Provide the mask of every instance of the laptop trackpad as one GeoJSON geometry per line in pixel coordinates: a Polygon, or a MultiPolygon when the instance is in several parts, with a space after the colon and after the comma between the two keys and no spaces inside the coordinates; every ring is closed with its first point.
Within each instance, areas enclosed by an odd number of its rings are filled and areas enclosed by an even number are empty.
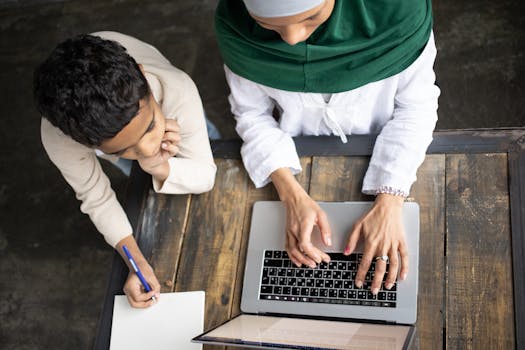
{"type": "Polygon", "coordinates": [[[324,320],[306,319],[242,314],[220,326],[195,338],[194,341],[206,343],[257,347],[270,349],[287,347],[305,349],[406,349],[413,332],[413,326],[397,325],[388,325],[324,320]]]}

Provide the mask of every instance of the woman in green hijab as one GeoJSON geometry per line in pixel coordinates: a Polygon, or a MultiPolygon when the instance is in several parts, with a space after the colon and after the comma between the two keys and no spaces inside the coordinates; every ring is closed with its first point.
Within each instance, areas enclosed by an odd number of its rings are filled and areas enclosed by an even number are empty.
{"type": "Polygon", "coordinates": [[[241,152],[246,169],[257,188],[273,182],[287,210],[286,250],[294,264],[313,267],[322,261],[329,261],[329,256],[311,243],[311,233],[314,225],[318,225],[325,245],[331,245],[330,225],[325,214],[293,177],[302,169],[291,137],[299,135],[338,135],[344,143],[348,134],[378,134],[362,190],[366,194],[377,195],[374,205],[356,224],[349,236],[344,254],[351,254],[361,238],[364,243],[364,252],[355,280],[356,287],[361,287],[372,262],[376,259],[376,272],[371,288],[372,293],[378,294],[389,261],[389,272],[384,284],[386,290],[394,287],[399,269],[400,280],[408,275],[408,255],[402,223],[402,204],[416,178],[417,169],[423,161],[437,120],[437,101],[439,94],[433,69],[436,51],[432,33],[431,0],[220,0],[216,13],[217,40],[225,63],[226,77],[231,90],[230,103],[236,122],[236,129],[243,141],[241,152]],[[281,117],[276,121],[271,114],[276,107],[281,117]]]}

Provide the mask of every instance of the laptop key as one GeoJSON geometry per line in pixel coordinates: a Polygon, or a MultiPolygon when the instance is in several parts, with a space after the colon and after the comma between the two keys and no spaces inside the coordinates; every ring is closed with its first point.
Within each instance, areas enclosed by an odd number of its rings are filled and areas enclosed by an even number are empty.
{"type": "Polygon", "coordinates": [[[264,266],[273,267],[282,267],[282,260],[268,259],[264,259],[264,266]]]}
{"type": "Polygon", "coordinates": [[[329,255],[332,261],[334,260],[337,261],[343,261],[348,260],[348,256],[343,255],[345,254],[339,253],[329,253],[329,255]]]}
{"type": "Polygon", "coordinates": [[[263,285],[262,287],[261,285],[261,294],[272,294],[273,290],[273,287],[271,286],[267,286],[263,285]]]}
{"type": "Polygon", "coordinates": [[[307,278],[306,281],[306,286],[309,287],[314,287],[315,285],[315,280],[311,278],[307,278]]]}

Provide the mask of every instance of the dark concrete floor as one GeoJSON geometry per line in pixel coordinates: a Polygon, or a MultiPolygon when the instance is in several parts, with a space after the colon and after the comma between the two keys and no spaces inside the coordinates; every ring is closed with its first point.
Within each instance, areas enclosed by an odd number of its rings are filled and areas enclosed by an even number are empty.
{"type": "MultiPolygon", "coordinates": [[[[98,318],[110,267],[112,252],[87,218],[79,212],[79,205],[70,189],[43,152],[39,135],[39,117],[34,108],[31,97],[31,77],[35,65],[45,57],[58,42],[73,34],[103,30],[116,30],[135,36],[156,46],[178,67],[190,74],[197,83],[208,115],[217,125],[226,138],[236,137],[226,98],[228,93],[214,36],[212,21],[216,0],[139,1],[135,0],[102,1],[0,0],[0,91],[2,123],[0,136],[0,349],[83,349],[92,347],[98,318]]],[[[438,129],[525,126],[525,18],[525,3],[517,0],[487,1],[434,0],[435,34],[439,52],[436,67],[437,78],[441,89],[438,129]]],[[[117,194],[122,197],[127,179],[113,168],[106,166],[117,194]]]]}

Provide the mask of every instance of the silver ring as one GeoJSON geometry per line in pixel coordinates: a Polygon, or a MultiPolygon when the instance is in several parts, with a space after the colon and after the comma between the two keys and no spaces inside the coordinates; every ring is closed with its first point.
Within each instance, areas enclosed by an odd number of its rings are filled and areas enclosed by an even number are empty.
{"type": "Polygon", "coordinates": [[[383,256],[377,256],[375,257],[375,261],[381,260],[387,263],[388,263],[389,259],[390,258],[386,255],[381,255],[383,256]]]}

